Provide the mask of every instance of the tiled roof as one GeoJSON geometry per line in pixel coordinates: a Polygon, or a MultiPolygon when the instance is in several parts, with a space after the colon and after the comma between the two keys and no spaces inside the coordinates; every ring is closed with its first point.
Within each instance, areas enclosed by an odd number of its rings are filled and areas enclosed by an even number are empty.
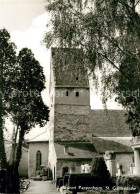
{"type": "Polygon", "coordinates": [[[75,142],[55,142],[55,146],[56,154],[58,159],[68,159],[85,158],[92,158],[98,155],[98,154],[102,154],[106,152],[107,151],[113,151],[116,153],[133,153],[133,151],[131,147],[114,141],[108,140],[107,140],[100,138],[94,137],[92,143],[78,142],[75,141],[75,142]],[[69,147],[69,154],[65,154],[64,151],[64,147],[67,146],[69,147]]]}
{"type": "Polygon", "coordinates": [[[49,137],[47,131],[46,131],[42,133],[29,140],[28,143],[39,142],[44,142],[49,141],[49,137]]]}
{"type": "Polygon", "coordinates": [[[131,143],[132,137],[102,137],[102,139],[113,141],[127,146],[131,147],[131,143]]]}
{"type": "Polygon", "coordinates": [[[81,159],[79,158],[84,159],[91,159],[96,156],[98,156],[98,154],[95,149],[93,145],[89,143],[86,145],[85,143],[64,142],[60,142],[62,143],[55,143],[55,147],[57,158],[58,159],[81,159]],[[64,151],[64,147],[65,145],[69,146],[69,150],[68,153],[70,154],[65,154],[64,151]]]}
{"type": "Polygon", "coordinates": [[[94,137],[93,140],[93,144],[95,148],[98,153],[105,153],[107,151],[113,151],[117,153],[132,153],[133,151],[131,147],[126,145],[124,145],[120,143],[114,141],[102,139],[103,138],[98,138],[94,137]]]}
{"type": "Polygon", "coordinates": [[[124,115],[125,113],[125,111],[121,110],[91,110],[91,120],[92,132],[93,136],[102,137],[131,137],[132,135],[130,130],[128,124],[125,123],[126,119],[124,115]]]}
{"type": "MultiPolygon", "coordinates": [[[[85,121],[86,128],[80,128],[80,126],[78,127],[78,126],[81,121],[83,116],[79,114],[77,117],[74,115],[75,111],[74,113],[66,114],[68,112],[67,108],[64,113],[64,111],[61,113],[60,111],[56,118],[58,121],[58,119],[62,122],[59,122],[60,127],[63,131],[63,132],[57,127],[55,131],[55,140],[59,141],[63,140],[64,141],[75,141],[75,140],[83,142],[92,141],[92,137],[120,137],[132,137],[132,135],[130,130],[128,124],[126,124],[125,111],[123,110],[91,110],[89,114],[89,119],[82,120],[85,121]],[[70,126],[71,128],[71,130],[66,129],[70,126]],[[79,130],[73,130],[74,128],[78,128],[79,130]],[[80,121],[78,122],[76,124],[76,121],[80,121]]],[[[55,107],[55,110],[57,110],[57,107],[55,107]]],[[[81,114],[85,112],[83,110],[83,112],[81,114]]],[[[62,111],[63,110],[59,109],[60,110],[62,111]]],[[[70,107],[69,105],[68,108],[70,107]]]]}

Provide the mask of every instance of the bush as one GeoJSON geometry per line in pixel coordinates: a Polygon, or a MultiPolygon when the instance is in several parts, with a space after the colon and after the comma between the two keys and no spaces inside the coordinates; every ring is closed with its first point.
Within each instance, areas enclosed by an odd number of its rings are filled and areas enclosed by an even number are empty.
{"type": "Polygon", "coordinates": [[[49,167],[47,168],[43,168],[40,174],[42,176],[47,176],[48,181],[49,180],[52,180],[52,171],[49,167]]]}
{"type": "Polygon", "coordinates": [[[87,191],[86,194],[122,194],[118,191],[94,191],[90,190],[92,191],[87,191]]]}
{"type": "MultiPolygon", "coordinates": [[[[84,174],[80,173],[82,174],[70,174],[68,180],[68,186],[71,187],[77,186],[75,185],[79,182],[76,181],[81,177],[86,177],[84,178],[91,177],[91,174],[87,174],[83,173],[84,174]]],[[[86,180],[86,182],[87,182],[87,181],[86,180]]]]}
{"type": "Polygon", "coordinates": [[[5,193],[6,185],[6,171],[4,170],[0,170],[0,193],[5,193]]]}
{"type": "Polygon", "coordinates": [[[63,186],[67,186],[68,184],[69,175],[65,175],[63,178],[63,186]]]}
{"type": "Polygon", "coordinates": [[[58,177],[56,181],[56,187],[59,188],[62,186],[63,186],[63,178],[62,177],[58,177]]]}
{"type": "Polygon", "coordinates": [[[140,177],[136,176],[121,176],[119,177],[118,178],[116,183],[117,185],[117,187],[121,187],[126,188],[127,187],[131,189],[131,188],[135,188],[135,190],[131,190],[131,193],[135,193],[139,191],[140,185],[140,177]]]}
{"type": "Polygon", "coordinates": [[[47,174],[48,180],[52,180],[53,178],[52,174],[52,170],[49,168],[47,168],[47,174]]]}
{"type": "Polygon", "coordinates": [[[107,170],[107,166],[106,165],[103,157],[95,157],[92,162],[91,173],[93,175],[95,175],[103,178],[110,179],[111,179],[111,177],[109,171],[107,170]]]}
{"type": "Polygon", "coordinates": [[[99,190],[101,189],[105,189],[106,187],[107,186],[111,188],[112,188],[112,182],[95,175],[87,174],[71,174],[69,175],[68,186],[71,187],[76,187],[76,190],[79,191],[85,191],[89,189],[96,189],[94,190],[99,189],[99,190]]]}

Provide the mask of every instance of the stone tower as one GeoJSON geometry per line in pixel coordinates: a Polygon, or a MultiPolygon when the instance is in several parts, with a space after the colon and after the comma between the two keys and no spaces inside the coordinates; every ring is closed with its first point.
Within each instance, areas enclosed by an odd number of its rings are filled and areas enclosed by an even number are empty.
{"type": "Polygon", "coordinates": [[[75,141],[75,140],[79,141],[86,140],[90,133],[90,93],[88,75],[82,59],[83,54],[82,50],[78,49],[56,48],[52,48],[51,53],[51,71],[50,86],[51,108],[50,116],[51,118],[51,140],[56,141],[75,141]]]}

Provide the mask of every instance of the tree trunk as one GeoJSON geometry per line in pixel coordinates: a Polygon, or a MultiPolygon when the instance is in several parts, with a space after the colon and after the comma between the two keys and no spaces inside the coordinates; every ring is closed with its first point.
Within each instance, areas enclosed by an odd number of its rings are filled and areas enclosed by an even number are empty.
{"type": "Polygon", "coordinates": [[[20,161],[22,154],[22,144],[24,139],[25,129],[27,129],[27,127],[25,126],[20,126],[19,137],[16,153],[16,158],[14,162],[11,163],[13,164],[9,166],[8,173],[7,172],[8,177],[7,175],[8,181],[8,187],[7,189],[8,193],[12,193],[16,194],[20,193],[20,185],[19,176],[18,169],[20,161]]]}
{"type": "Polygon", "coordinates": [[[3,63],[1,63],[0,70],[0,168],[6,168],[7,166],[6,158],[5,149],[4,143],[3,128],[3,63]]]}
{"type": "Polygon", "coordinates": [[[22,145],[24,138],[25,131],[27,130],[27,126],[25,125],[20,125],[19,138],[18,145],[17,145],[16,160],[16,165],[19,166],[20,161],[22,154],[22,145]]]}
{"type": "Polygon", "coordinates": [[[17,125],[16,132],[15,131],[15,127],[13,128],[12,141],[12,146],[10,155],[9,164],[9,165],[13,165],[15,161],[16,154],[16,150],[17,144],[16,146],[17,138],[18,131],[18,127],[17,125]]]}
{"type": "Polygon", "coordinates": [[[11,193],[16,194],[20,193],[19,190],[20,189],[19,184],[19,178],[18,169],[18,165],[17,167],[14,163],[14,165],[10,165],[7,169],[7,182],[6,187],[7,193],[11,193]]]}
{"type": "MultiPolygon", "coordinates": [[[[6,168],[7,166],[6,158],[5,149],[4,143],[3,130],[3,122],[1,114],[1,110],[0,111],[0,168],[6,168]]],[[[0,108],[1,109],[1,106],[0,108]]]]}

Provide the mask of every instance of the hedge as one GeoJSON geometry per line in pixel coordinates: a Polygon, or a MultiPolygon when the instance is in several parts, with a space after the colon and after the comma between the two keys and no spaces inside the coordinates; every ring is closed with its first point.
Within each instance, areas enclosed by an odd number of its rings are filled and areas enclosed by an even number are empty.
{"type": "Polygon", "coordinates": [[[65,186],[69,185],[68,184],[69,175],[64,175],[63,178],[63,185],[65,186]]]}
{"type": "Polygon", "coordinates": [[[63,177],[58,177],[56,181],[56,187],[59,188],[62,186],[63,186],[63,177]]]}
{"type": "Polygon", "coordinates": [[[0,193],[5,193],[6,185],[6,171],[4,170],[0,170],[0,193]]]}
{"type": "Polygon", "coordinates": [[[117,187],[128,188],[129,191],[130,189],[131,193],[135,193],[139,192],[140,188],[140,177],[136,176],[121,176],[119,177],[118,178],[116,182],[117,186],[117,187]],[[134,189],[136,190],[133,190],[134,189]]]}
{"type": "Polygon", "coordinates": [[[87,194],[122,194],[118,191],[92,191],[94,190],[90,191],[90,190],[85,193],[87,194]]]}
{"type": "MultiPolygon", "coordinates": [[[[94,175],[88,174],[70,174],[69,177],[68,182],[68,186],[71,188],[76,187],[76,190],[79,191],[89,190],[90,188],[95,189],[93,188],[97,189],[98,187],[99,191],[101,189],[106,189],[104,188],[109,187],[111,189],[113,185],[110,179],[103,179],[102,177],[94,175]]],[[[74,189],[69,189],[72,190],[74,189]]]]}

